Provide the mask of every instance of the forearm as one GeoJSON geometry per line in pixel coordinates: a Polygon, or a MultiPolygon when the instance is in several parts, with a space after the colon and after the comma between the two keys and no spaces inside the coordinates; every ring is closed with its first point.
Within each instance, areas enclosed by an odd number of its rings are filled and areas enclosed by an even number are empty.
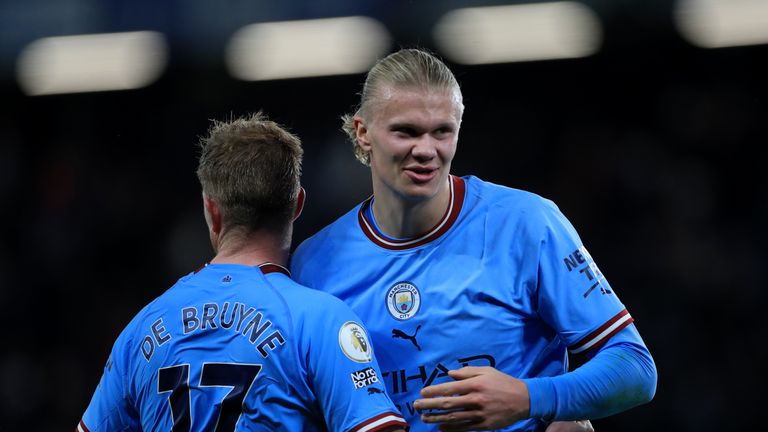
{"type": "Polygon", "coordinates": [[[649,353],[643,344],[621,341],[608,344],[595,355],[592,359],[576,370],[559,376],[525,379],[523,380],[528,387],[530,398],[530,417],[551,420],[573,420],[602,418],[650,401],[655,394],[657,377],[655,365],[649,353]]]}

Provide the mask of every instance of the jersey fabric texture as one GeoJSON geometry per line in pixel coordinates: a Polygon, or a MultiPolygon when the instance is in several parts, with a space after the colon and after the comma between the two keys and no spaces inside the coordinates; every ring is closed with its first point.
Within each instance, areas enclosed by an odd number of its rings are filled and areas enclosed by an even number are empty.
{"type": "MultiPolygon", "coordinates": [[[[567,349],[574,355],[587,357],[622,329],[634,329],[633,320],[579,239],[573,227],[552,202],[531,193],[489,183],[474,177],[450,177],[451,201],[442,219],[432,230],[415,239],[392,239],[379,232],[370,211],[373,196],[297,247],[290,264],[296,281],[332,294],[347,302],[364,320],[370,332],[388,391],[414,431],[435,430],[436,426],[422,423],[412,405],[422,387],[451,380],[446,372],[466,366],[491,366],[519,379],[562,375],[567,369],[567,349]]],[[[543,430],[548,422],[538,417],[516,423],[505,430],[543,430]]]]}
{"type": "Polygon", "coordinates": [[[365,330],[356,314],[337,298],[299,285],[291,280],[285,268],[272,264],[255,267],[231,264],[211,264],[182,278],[172,287],[138,313],[116,340],[101,380],[76,430],[83,431],[325,431],[381,431],[394,426],[407,427],[380,383],[380,372],[365,330]]]}

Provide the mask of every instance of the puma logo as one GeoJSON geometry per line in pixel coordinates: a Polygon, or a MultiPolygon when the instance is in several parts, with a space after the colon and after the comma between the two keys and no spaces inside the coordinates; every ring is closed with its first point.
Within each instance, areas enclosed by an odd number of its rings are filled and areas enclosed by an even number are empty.
{"type": "Polygon", "coordinates": [[[413,335],[409,335],[401,330],[397,329],[392,329],[392,338],[400,338],[404,339],[409,340],[414,344],[416,348],[420,351],[422,350],[416,339],[416,336],[422,325],[418,325],[413,335]]]}
{"type": "Polygon", "coordinates": [[[384,392],[380,389],[373,387],[369,388],[368,387],[367,393],[368,391],[368,395],[377,394],[383,394],[384,392]]]}

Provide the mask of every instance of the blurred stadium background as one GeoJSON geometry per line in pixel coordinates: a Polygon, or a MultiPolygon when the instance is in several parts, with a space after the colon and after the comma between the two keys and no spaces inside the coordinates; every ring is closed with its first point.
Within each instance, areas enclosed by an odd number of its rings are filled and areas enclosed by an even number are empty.
{"type": "Polygon", "coordinates": [[[368,170],[356,163],[339,127],[338,116],[352,109],[369,64],[397,47],[420,46],[433,50],[451,64],[464,90],[466,110],[454,173],[475,175],[552,198],[572,221],[600,266],[632,313],[657,362],[660,375],[657,396],[652,403],[595,423],[597,431],[712,431],[745,429],[760,421],[766,354],[765,334],[766,260],[768,185],[762,148],[768,143],[768,0],[585,0],[563,3],[477,0],[411,1],[121,0],[1,0],[0,5],[0,217],[0,302],[3,332],[0,354],[0,431],[72,430],[96,386],[114,337],[141,307],[210,256],[195,174],[196,141],[214,120],[261,110],[302,137],[306,151],[304,181],[310,201],[296,228],[296,244],[370,194],[368,170]],[[529,5],[491,10],[480,7],[529,5]]]}

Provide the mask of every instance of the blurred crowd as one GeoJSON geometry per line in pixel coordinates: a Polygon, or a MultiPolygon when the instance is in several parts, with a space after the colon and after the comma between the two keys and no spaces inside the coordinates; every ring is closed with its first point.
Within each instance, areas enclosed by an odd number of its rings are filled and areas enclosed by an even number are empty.
{"type": "MultiPolygon", "coordinates": [[[[614,50],[585,59],[488,66],[453,66],[464,92],[466,109],[453,171],[457,175],[475,174],[494,182],[535,192],[555,201],[575,226],[600,268],[629,309],[655,358],[660,376],[655,401],[617,416],[593,422],[598,431],[685,430],[698,431],[739,430],[760,420],[741,414],[760,412],[760,380],[767,348],[760,340],[766,326],[760,318],[766,299],[766,254],[762,246],[768,238],[768,180],[760,150],[768,141],[768,52],[764,46],[710,52],[665,40],[632,53],[614,50]]],[[[217,69],[197,73],[173,67],[159,82],[143,90],[39,97],[25,97],[12,82],[0,82],[0,223],[0,305],[3,336],[0,351],[0,431],[48,431],[74,428],[88,402],[116,335],[142,306],[211,257],[196,176],[197,140],[214,120],[261,110],[302,137],[306,153],[303,181],[309,195],[305,211],[296,224],[295,245],[369,195],[368,170],[356,162],[340,128],[339,116],[351,109],[363,78],[359,75],[252,83],[236,82],[217,69]]]]}

